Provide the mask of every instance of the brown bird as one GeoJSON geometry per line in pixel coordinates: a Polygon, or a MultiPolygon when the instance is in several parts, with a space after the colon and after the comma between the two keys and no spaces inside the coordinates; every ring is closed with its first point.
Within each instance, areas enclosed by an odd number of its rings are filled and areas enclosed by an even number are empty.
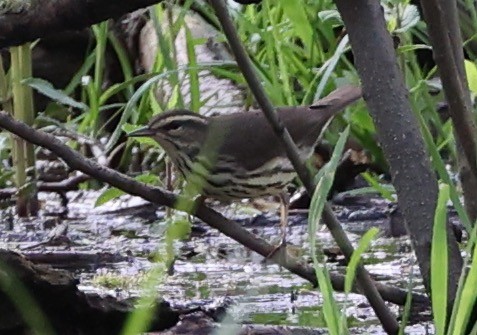
{"type": "MultiPolygon", "coordinates": [[[[283,147],[263,114],[260,110],[208,117],[186,110],[174,110],[154,116],[147,126],[129,133],[129,136],[145,136],[152,137],[161,145],[195,193],[220,200],[236,200],[246,198],[256,198],[271,195],[281,195],[281,201],[287,203],[284,190],[296,175],[283,147]]],[[[305,159],[309,158],[324,126],[332,117],[362,96],[361,88],[352,86],[344,86],[334,91],[326,97],[309,106],[287,107],[276,108],[277,112],[300,151],[300,155],[305,159]]],[[[282,211],[282,225],[284,218],[286,211],[282,211]]]]}

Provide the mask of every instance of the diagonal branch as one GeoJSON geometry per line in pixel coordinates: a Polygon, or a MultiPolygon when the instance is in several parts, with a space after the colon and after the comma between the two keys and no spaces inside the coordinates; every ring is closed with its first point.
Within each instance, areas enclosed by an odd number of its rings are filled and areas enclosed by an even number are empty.
{"type": "MultiPolygon", "coordinates": [[[[14,120],[8,113],[1,111],[0,116],[0,127],[32,143],[43,147],[51,151],[63,160],[67,165],[73,169],[81,171],[100,181],[107,183],[128,193],[139,197],[158,205],[177,208],[177,204],[182,203],[191,204],[188,200],[156,187],[152,187],[139,182],[112,169],[102,166],[93,160],[87,159],[51,135],[34,129],[21,122],[14,120]]],[[[195,211],[191,210],[191,206],[183,206],[177,209],[186,210],[219,231],[252,250],[265,257],[269,255],[274,251],[275,247],[243,228],[237,223],[227,219],[217,212],[202,204],[198,204],[195,211]]],[[[289,256],[285,260],[282,256],[277,258],[278,264],[292,272],[309,281],[316,287],[317,281],[313,269],[301,263],[295,257],[289,256]]],[[[379,292],[385,300],[401,305],[405,304],[407,292],[400,289],[376,283],[379,292]]],[[[337,274],[331,274],[331,278],[334,289],[340,291],[344,290],[344,276],[337,274]]],[[[427,297],[419,294],[414,294],[412,299],[413,303],[428,303],[427,297]]]]}
{"type": "MultiPolygon", "coordinates": [[[[306,189],[308,194],[313,194],[315,187],[313,180],[309,171],[300,157],[297,148],[285,126],[278,116],[262,85],[242,44],[228,12],[226,5],[223,0],[210,0],[223,29],[238,64],[249,86],[261,108],[276,134],[280,139],[293,166],[306,189]]],[[[381,322],[383,326],[388,333],[397,333],[399,326],[394,316],[385,304],[369,274],[361,263],[357,269],[357,281],[381,322]]],[[[329,204],[324,205],[323,220],[335,240],[348,261],[355,250],[339,222],[336,218],[329,204]]]]}

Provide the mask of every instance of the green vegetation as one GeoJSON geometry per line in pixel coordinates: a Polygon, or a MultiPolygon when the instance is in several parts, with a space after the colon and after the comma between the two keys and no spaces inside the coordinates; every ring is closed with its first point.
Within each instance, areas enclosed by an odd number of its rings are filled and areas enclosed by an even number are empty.
{"type": "MultiPolygon", "coordinates": [[[[51,99],[51,103],[36,116],[36,124],[46,130],[52,125],[77,136],[67,141],[72,147],[82,149],[82,143],[77,138],[86,138],[101,144],[107,157],[121,156],[114,168],[134,175],[136,180],[154,185],[172,186],[171,174],[166,172],[170,163],[159,146],[151,140],[144,138],[124,139],[124,135],[142,126],[154,115],[170,109],[185,108],[197,111],[206,106],[211,97],[202,95],[201,76],[204,71],[209,71],[219,78],[228,79],[241,88],[246,83],[236,64],[228,60],[200,63],[195,46],[206,45],[210,40],[204,37],[196,38],[186,20],[195,1],[186,0],[180,8],[167,3],[151,7],[148,12],[155,34],[159,40],[150,72],[137,74],[126,50],[110,28],[111,22],[104,22],[92,27],[94,44],[85,56],[83,64],[65,88],[59,88],[44,80],[30,77],[28,71],[19,74],[18,69],[24,67],[18,53],[25,53],[28,59],[29,44],[12,51],[12,68],[8,73],[0,63],[0,97],[4,111],[32,111],[31,88],[51,99]],[[123,80],[105,87],[106,51],[109,47],[119,63],[123,80]],[[187,64],[179,63],[176,41],[181,33],[185,35],[187,64]],[[131,163],[138,147],[145,154],[141,168],[133,170],[131,163]],[[188,89],[183,89],[187,81],[188,89]]],[[[442,185],[434,222],[431,268],[432,303],[436,334],[464,334],[476,299],[477,265],[475,245],[476,228],[460,200],[462,192],[454,177],[458,170],[456,145],[451,120],[438,112],[436,103],[444,100],[443,94],[433,95],[429,93],[432,88],[442,88],[434,79],[438,71],[431,61],[423,64],[418,56],[431,49],[417,7],[406,0],[383,1],[388,29],[399,42],[397,48],[398,60],[410,93],[410,99],[435,170],[442,185]],[[447,205],[450,200],[470,238],[463,247],[466,251],[465,266],[451,313],[447,310],[448,270],[447,237],[447,205]]],[[[275,105],[293,105],[310,104],[343,83],[360,83],[353,65],[349,41],[339,14],[330,0],[287,0],[264,0],[261,5],[238,6],[232,10],[237,29],[268,95],[275,105]]],[[[386,171],[388,165],[376,140],[375,127],[363,101],[344,113],[331,124],[323,138],[336,145],[331,160],[316,175],[318,185],[311,204],[309,224],[311,253],[319,286],[324,298],[323,315],[330,334],[349,334],[346,317],[333,298],[333,290],[326,265],[320,260],[315,238],[319,220],[347,139],[352,137],[368,152],[376,166],[386,171]]],[[[0,133],[0,187],[13,185],[13,171],[17,171],[16,182],[20,190],[25,188],[28,167],[34,166],[33,148],[0,133]],[[13,154],[15,167],[5,163],[9,153],[13,154]]],[[[187,220],[171,215],[165,233],[166,247],[158,252],[157,267],[141,280],[145,292],[140,301],[140,306],[149,306],[156,300],[152,289],[163,280],[174,257],[173,241],[188,235],[190,228],[187,220]]],[[[361,255],[370,245],[378,231],[370,230],[362,239],[348,265],[345,284],[345,294],[351,292],[361,255]]],[[[371,171],[362,175],[370,187],[349,193],[373,191],[388,199],[396,197],[391,185],[371,171]]],[[[477,68],[473,44],[476,34],[465,40],[465,50],[470,57],[465,65],[471,92],[477,94],[477,68]]],[[[134,334],[144,331],[153,314],[146,309],[138,309],[126,325],[123,334],[134,334]]],[[[106,287],[129,286],[128,280],[120,277],[105,275],[96,277],[97,283],[106,287]]],[[[101,205],[125,193],[110,187],[97,198],[96,205],[101,205]]],[[[200,5],[200,14],[217,28],[219,24],[208,5],[200,5]]],[[[244,88],[244,105],[251,105],[253,100],[249,88],[244,88]]],[[[474,5],[461,2],[472,18],[476,18],[474,5]]],[[[464,22],[466,31],[476,31],[469,28],[477,21],[464,22]]],[[[213,42],[222,43],[225,38],[219,33],[213,42]]],[[[22,118],[26,123],[33,124],[30,114],[22,118]]],[[[408,315],[411,301],[407,302],[404,320],[408,315]]],[[[182,187],[181,181],[176,179],[174,187],[182,187]]],[[[477,326],[473,326],[471,334],[477,334],[477,326]]],[[[401,325],[402,334],[406,325],[405,320],[401,325]]],[[[98,187],[92,183],[83,187],[98,187]]]]}

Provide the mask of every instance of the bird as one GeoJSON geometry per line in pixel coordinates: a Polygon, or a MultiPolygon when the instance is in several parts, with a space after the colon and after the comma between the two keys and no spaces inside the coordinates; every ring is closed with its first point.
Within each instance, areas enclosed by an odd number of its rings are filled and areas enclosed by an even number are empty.
{"type": "MultiPolygon", "coordinates": [[[[267,196],[279,196],[283,206],[281,212],[282,244],[285,244],[287,207],[288,198],[285,188],[297,176],[281,142],[261,110],[254,110],[206,117],[186,109],[177,109],[158,114],[151,119],[146,126],[129,133],[129,137],[149,137],[154,139],[164,150],[185,180],[192,193],[222,201],[259,198],[267,196]]],[[[289,107],[279,107],[275,109],[299,150],[300,157],[307,160],[312,154],[315,146],[318,142],[320,133],[330,119],[349,105],[361,98],[362,94],[361,87],[346,85],[337,89],[325,97],[310,105],[289,107]]]]}

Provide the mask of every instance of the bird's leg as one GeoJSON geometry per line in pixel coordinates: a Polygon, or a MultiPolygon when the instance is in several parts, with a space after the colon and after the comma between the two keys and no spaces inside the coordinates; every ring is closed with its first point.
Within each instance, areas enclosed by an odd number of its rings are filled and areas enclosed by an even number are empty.
{"type": "Polygon", "coordinates": [[[281,235],[281,239],[279,247],[284,246],[282,247],[286,247],[286,239],[288,224],[289,204],[290,198],[287,192],[283,192],[279,195],[280,203],[280,223],[281,235]]]}
{"type": "Polygon", "coordinates": [[[271,258],[276,256],[276,254],[286,256],[286,240],[288,220],[289,196],[286,192],[282,192],[279,196],[280,202],[280,223],[281,237],[280,242],[266,258],[271,258]]]}

